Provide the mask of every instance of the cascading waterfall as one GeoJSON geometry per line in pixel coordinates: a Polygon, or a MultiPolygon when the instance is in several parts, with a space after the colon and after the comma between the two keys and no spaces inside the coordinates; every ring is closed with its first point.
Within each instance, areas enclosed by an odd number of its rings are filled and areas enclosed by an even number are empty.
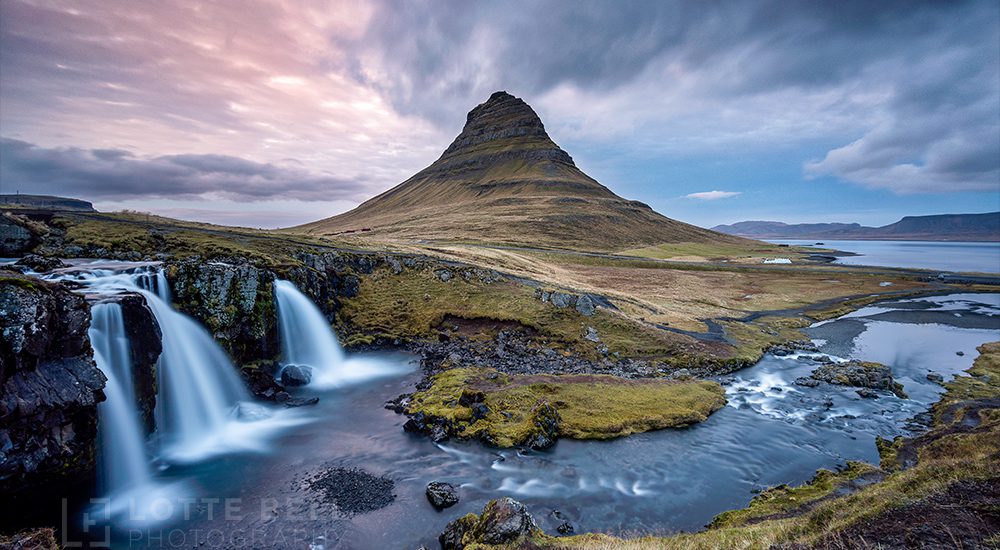
{"type": "Polygon", "coordinates": [[[94,351],[94,360],[107,378],[105,390],[106,400],[99,405],[100,450],[102,466],[102,483],[105,493],[115,495],[131,492],[150,483],[152,478],[144,443],[145,439],[139,423],[132,381],[132,359],[123,320],[121,305],[114,303],[101,303],[92,307],[92,319],[89,335],[94,351]]]}
{"type": "Polygon", "coordinates": [[[320,377],[326,373],[333,374],[342,367],[345,359],[343,350],[337,341],[329,323],[317,306],[306,296],[297,289],[293,283],[283,280],[276,280],[274,284],[278,310],[278,320],[283,357],[285,364],[306,365],[312,367],[320,377]]]}
{"type": "MultiPolygon", "coordinates": [[[[163,270],[144,265],[129,268],[99,267],[90,270],[59,273],[46,277],[55,280],[70,279],[85,284],[84,293],[102,295],[135,292],[144,297],[160,328],[162,349],[157,365],[158,386],[155,413],[160,457],[176,463],[199,460],[218,453],[245,450],[263,450],[265,438],[281,428],[303,422],[303,418],[291,411],[274,411],[251,401],[249,393],[228,356],[203,327],[191,318],[173,309],[169,302],[169,288],[163,270]]],[[[120,354],[98,350],[109,367],[104,371],[109,375],[115,361],[130,365],[120,354]]],[[[114,445],[126,445],[116,434],[114,445]]],[[[138,476],[130,470],[124,477],[138,476]]],[[[121,395],[131,395],[131,390],[123,390],[121,395]]]]}
{"type": "Polygon", "coordinates": [[[196,457],[202,449],[213,446],[226,436],[227,425],[234,419],[235,408],[240,402],[249,400],[249,395],[238,376],[230,360],[206,330],[190,318],[176,311],[160,297],[147,290],[138,290],[143,294],[161,329],[163,350],[159,359],[157,372],[159,392],[155,413],[158,427],[169,454],[181,459],[188,454],[196,457]]]}
{"type": "Polygon", "coordinates": [[[402,372],[404,368],[401,364],[383,361],[373,358],[359,358],[346,356],[326,318],[317,306],[292,283],[285,280],[275,280],[274,287],[278,310],[278,320],[284,365],[294,365],[307,366],[313,369],[313,376],[310,385],[314,387],[337,387],[402,372]]]}

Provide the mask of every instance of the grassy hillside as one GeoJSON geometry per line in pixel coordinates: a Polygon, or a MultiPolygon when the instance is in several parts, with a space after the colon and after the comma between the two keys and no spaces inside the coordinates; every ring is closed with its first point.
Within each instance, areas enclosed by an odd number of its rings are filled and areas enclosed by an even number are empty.
{"type": "Polygon", "coordinates": [[[351,235],[367,239],[401,242],[436,241],[524,245],[549,248],[610,251],[681,242],[710,243],[749,247],[753,241],[713,232],[664,217],[640,202],[622,199],[577,168],[571,157],[550,139],[536,113],[521,100],[500,91],[472,111],[461,134],[435,163],[392,189],[339,216],[296,227],[291,230],[316,235],[351,235]]]}

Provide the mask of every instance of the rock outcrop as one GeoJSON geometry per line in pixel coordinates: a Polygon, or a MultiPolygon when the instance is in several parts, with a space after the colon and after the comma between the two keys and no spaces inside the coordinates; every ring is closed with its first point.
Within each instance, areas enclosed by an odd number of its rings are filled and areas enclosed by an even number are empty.
{"type": "MultiPolygon", "coordinates": [[[[827,363],[816,369],[810,376],[814,379],[834,384],[871,389],[879,389],[889,391],[901,398],[907,398],[902,385],[896,382],[893,378],[890,367],[878,363],[858,361],[849,361],[842,363],[827,363]]],[[[869,391],[858,394],[864,397],[871,397],[869,391]]]]}
{"type": "Polygon", "coordinates": [[[0,216],[0,257],[17,257],[34,248],[41,241],[40,236],[36,234],[24,220],[15,215],[5,213],[0,216]]]}
{"type": "Polygon", "coordinates": [[[274,273],[245,262],[236,264],[213,262],[186,261],[169,265],[165,273],[171,284],[174,300],[179,309],[202,322],[218,342],[223,345],[237,362],[248,362],[256,359],[273,357],[279,353],[279,348],[274,291],[274,273]]]}
{"type": "Polygon", "coordinates": [[[31,488],[49,484],[67,484],[91,478],[95,469],[97,430],[97,404],[105,399],[103,391],[106,379],[94,362],[87,331],[90,323],[90,309],[83,298],[67,290],[63,285],[46,283],[8,271],[0,271],[0,490],[7,494],[16,494],[31,488]]]}
{"type": "Polygon", "coordinates": [[[475,544],[499,545],[512,543],[537,531],[538,527],[524,505],[508,497],[489,501],[480,516],[469,514],[450,523],[438,538],[443,550],[461,550],[466,547],[475,544]]]}

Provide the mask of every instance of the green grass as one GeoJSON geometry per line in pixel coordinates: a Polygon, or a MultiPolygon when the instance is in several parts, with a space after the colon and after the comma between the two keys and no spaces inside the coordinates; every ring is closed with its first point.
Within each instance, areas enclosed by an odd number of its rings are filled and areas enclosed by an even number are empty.
{"type": "Polygon", "coordinates": [[[561,419],[559,436],[577,439],[606,439],[653,430],[683,426],[703,421],[725,404],[724,391],[717,383],[708,381],[670,381],[659,379],[628,380],[604,375],[503,375],[491,369],[469,368],[454,368],[433,376],[431,388],[413,395],[408,413],[414,414],[418,412],[453,421],[466,437],[477,438],[486,434],[501,447],[516,446],[533,434],[535,409],[547,403],[556,409],[561,419]],[[463,394],[481,392],[491,412],[486,418],[472,422],[472,408],[458,404],[463,394]]]}
{"type": "Polygon", "coordinates": [[[454,277],[447,282],[441,281],[432,269],[409,269],[397,274],[388,269],[381,269],[361,279],[359,295],[345,302],[338,314],[338,328],[349,345],[376,338],[387,340],[402,339],[406,340],[436,338],[441,331],[441,323],[449,316],[467,319],[488,319],[516,323],[533,332],[539,343],[592,358],[598,357],[597,344],[583,339],[588,327],[594,327],[610,353],[618,352],[632,357],[669,355],[677,351],[679,343],[687,342],[689,338],[646,327],[612,312],[600,309],[591,317],[584,316],[571,307],[560,309],[537,298],[533,287],[509,280],[487,283],[476,280],[467,281],[458,269],[453,270],[454,277]]]}
{"type": "Polygon", "coordinates": [[[757,260],[758,263],[765,258],[785,258],[794,259],[803,256],[806,252],[796,247],[781,247],[763,242],[748,241],[744,243],[710,242],[690,242],[666,243],[658,245],[625,251],[621,254],[633,256],[657,259],[678,259],[699,258],[712,261],[726,260],[730,261],[749,260],[757,260]]]}
{"type": "Polygon", "coordinates": [[[812,480],[800,486],[791,487],[782,485],[766,489],[752,499],[746,508],[728,511],[716,516],[710,525],[711,528],[734,527],[744,525],[753,520],[757,520],[771,516],[779,516],[807,506],[831,494],[839,487],[866,474],[879,471],[873,466],[863,462],[852,461],[842,470],[837,472],[825,469],[818,470],[812,480]]]}

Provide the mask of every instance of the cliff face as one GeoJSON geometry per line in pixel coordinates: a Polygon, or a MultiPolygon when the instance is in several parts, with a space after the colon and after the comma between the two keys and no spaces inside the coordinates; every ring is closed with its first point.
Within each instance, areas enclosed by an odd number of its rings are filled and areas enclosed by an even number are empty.
{"type": "Polygon", "coordinates": [[[170,282],[173,298],[179,309],[199,320],[238,363],[276,356],[280,349],[277,334],[276,315],[273,285],[275,273],[248,263],[233,264],[217,262],[187,261],[169,265],[166,274],[170,282]]]}
{"type": "Polygon", "coordinates": [[[640,202],[623,199],[580,170],[569,155],[550,138],[536,112],[521,99],[499,91],[469,112],[464,128],[438,160],[399,185],[344,214],[296,228],[309,233],[327,235],[358,232],[377,239],[469,241],[594,250],[615,250],[671,242],[747,242],[740,238],[723,235],[666,218],[640,202]]]}
{"type": "Polygon", "coordinates": [[[103,388],[107,379],[94,363],[87,331],[90,323],[90,309],[82,297],[72,293],[61,285],[45,283],[4,270],[0,276],[0,492],[13,493],[49,483],[69,483],[91,478],[95,468],[97,428],[97,404],[104,400],[103,388]]]}

